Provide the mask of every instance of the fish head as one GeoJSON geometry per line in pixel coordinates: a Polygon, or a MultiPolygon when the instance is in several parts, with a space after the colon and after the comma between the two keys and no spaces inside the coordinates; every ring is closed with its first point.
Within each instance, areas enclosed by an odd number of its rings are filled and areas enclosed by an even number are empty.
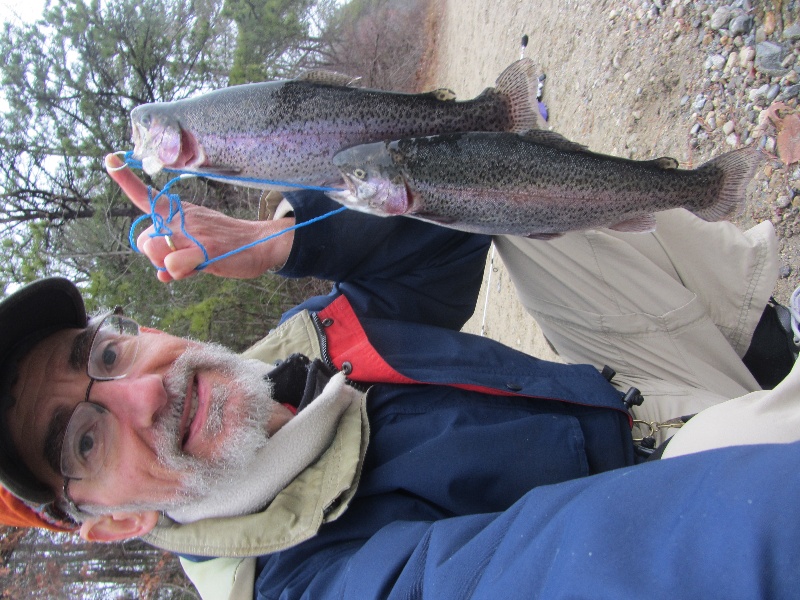
{"type": "Polygon", "coordinates": [[[171,103],[154,103],[137,106],[131,113],[132,137],[134,144],[133,158],[141,161],[143,170],[150,175],[154,175],[164,168],[181,169],[203,164],[206,159],[202,148],[191,133],[182,128],[179,119],[172,114],[171,103]]]}
{"type": "Polygon", "coordinates": [[[383,216],[407,214],[411,206],[411,194],[401,167],[395,163],[386,143],[380,142],[355,146],[338,152],[333,158],[333,162],[340,172],[347,189],[326,194],[334,200],[352,209],[383,216]]]}

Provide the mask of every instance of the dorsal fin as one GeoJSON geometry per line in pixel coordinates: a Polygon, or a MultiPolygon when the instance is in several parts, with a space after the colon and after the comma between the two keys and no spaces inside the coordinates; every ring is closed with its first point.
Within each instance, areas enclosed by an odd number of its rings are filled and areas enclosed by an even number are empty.
{"type": "Polygon", "coordinates": [[[671,157],[660,157],[655,159],[644,161],[640,161],[642,164],[649,165],[665,170],[673,170],[678,168],[679,164],[677,160],[671,157]]]}
{"type": "Polygon", "coordinates": [[[565,151],[574,151],[589,152],[586,146],[569,140],[560,134],[552,131],[534,129],[518,134],[522,137],[538,144],[550,146],[557,149],[565,151]]]}
{"type": "Polygon", "coordinates": [[[355,87],[355,84],[362,78],[325,70],[313,70],[302,73],[294,81],[302,81],[326,85],[351,87],[355,87]]]}

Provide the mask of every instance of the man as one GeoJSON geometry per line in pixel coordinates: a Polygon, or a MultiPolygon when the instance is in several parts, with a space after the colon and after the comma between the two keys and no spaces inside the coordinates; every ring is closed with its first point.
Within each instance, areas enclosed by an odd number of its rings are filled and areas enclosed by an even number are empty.
{"type": "MultiPolygon", "coordinates": [[[[241,357],[140,327],[116,313],[87,321],[78,292],[65,280],[39,282],[2,302],[0,312],[4,334],[0,357],[4,379],[3,447],[0,470],[8,504],[32,524],[79,522],[83,537],[105,541],[137,536],[180,554],[205,597],[314,598],[636,596],[646,580],[648,593],[663,596],[787,594],[798,585],[798,513],[791,508],[799,490],[800,444],[734,447],[636,466],[623,397],[592,365],[550,365],[486,340],[457,332],[472,310],[489,239],[411,221],[345,213],[211,267],[220,276],[255,276],[270,268],[288,276],[315,275],[337,281],[331,295],[311,299],[290,313],[276,331],[241,357]],[[722,583],[717,568],[730,569],[722,583]]],[[[187,226],[216,255],[295,222],[305,222],[332,207],[320,194],[289,194],[290,213],[264,224],[245,224],[196,207],[187,207],[187,226]]],[[[166,280],[188,275],[203,257],[183,236],[149,238],[145,232],[138,243],[166,280]]],[[[145,188],[128,170],[112,174],[136,205],[146,208],[145,188]]],[[[797,440],[796,409],[771,428],[771,442],[797,440]]],[[[797,385],[795,373],[758,403],[784,406],[797,385]]],[[[629,358],[609,345],[621,376],[657,387],[628,366],[629,358]]],[[[658,409],[659,416],[677,416],[692,407],[690,384],[676,410],[658,409]]],[[[768,274],[747,303],[765,305],[768,274]]],[[[666,449],[677,454],[684,445],[681,431],[666,449]]],[[[714,391],[697,387],[701,408],[714,391]]],[[[563,335],[570,328],[557,323],[548,335],[563,335]]],[[[748,307],[745,327],[757,327],[748,307]]],[[[769,235],[758,246],[770,250],[769,235]]],[[[738,443],[734,431],[723,442],[738,443]]]]}

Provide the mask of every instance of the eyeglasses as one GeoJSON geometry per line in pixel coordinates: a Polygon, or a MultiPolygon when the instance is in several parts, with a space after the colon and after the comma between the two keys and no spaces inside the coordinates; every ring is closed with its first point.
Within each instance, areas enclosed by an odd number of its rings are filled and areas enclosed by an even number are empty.
{"type": "Polygon", "coordinates": [[[88,400],[95,382],[121,379],[128,375],[136,358],[139,347],[139,326],[134,320],[121,316],[121,308],[100,318],[91,335],[91,339],[86,372],[90,379],[83,402],[76,405],[69,419],[63,438],[60,457],[60,470],[64,480],[64,496],[68,503],[77,510],[67,493],[68,482],[73,479],[79,480],[93,477],[103,469],[112,441],[115,419],[106,407],[88,400]]]}

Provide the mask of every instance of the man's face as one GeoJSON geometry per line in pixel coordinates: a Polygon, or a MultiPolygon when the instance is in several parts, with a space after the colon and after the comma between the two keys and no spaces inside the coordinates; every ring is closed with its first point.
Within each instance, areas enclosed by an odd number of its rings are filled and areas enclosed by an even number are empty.
{"type": "MultiPolygon", "coordinates": [[[[129,374],[124,379],[94,382],[89,399],[108,409],[108,453],[102,470],[88,479],[69,481],[69,495],[77,505],[90,512],[100,512],[107,508],[120,509],[165,510],[203,496],[211,488],[225,480],[230,481],[271,435],[292,417],[288,410],[270,400],[269,384],[263,379],[270,367],[244,359],[217,346],[204,345],[161,333],[141,332],[138,353],[129,374]]],[[[82,330],[63,330],[40,342],[19,364],[19,378],[12,391],[16,400],[8,415],[13,441],[26,464],[40,479],[60,491],[63,479],[58,470],[59,440],[74,407],[83,400],[90,380],[79,360],[82,330]]]]}

